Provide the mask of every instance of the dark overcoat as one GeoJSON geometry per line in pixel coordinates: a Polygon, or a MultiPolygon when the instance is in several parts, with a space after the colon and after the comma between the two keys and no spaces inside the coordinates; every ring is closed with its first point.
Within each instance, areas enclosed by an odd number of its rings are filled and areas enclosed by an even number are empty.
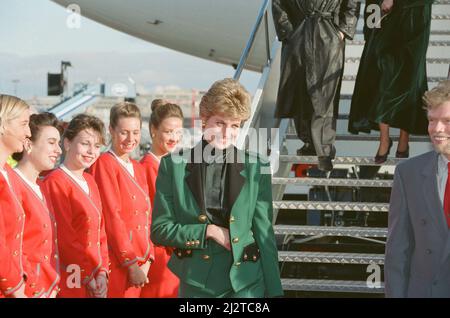
{"type": "Polygon", "coordinates": [[[275,116],[279,118],[295,118],[300,115],[303,119],[310,119],[312,115],[323,116],[331,106],[337,110],[343,73],[345,41],[340,38],[339,31],[343,32],[345,38],[353,39],[360,10],[360,3],[355,0],[273,0],[273,13],[278,39],[283,42],[281,75],[275,116]]]}
{"type": "Polygon", "coordinates": [[[422,96],[428,89],[426,63],[426,57],[430,34],[431,22],[431,8],[433,0],[396,0],[392,11],[382,20],[381,28],[373,30],[367,40],[361,59],[352,100],[348,130],[356,134],[360,132],[369,133],[373,129],[378,130],[378,124],[383,123],[393,127],[402,129],[412,134],[423,135],[427,134],[427,120],[426,113],[423,107],[422,96]]]}

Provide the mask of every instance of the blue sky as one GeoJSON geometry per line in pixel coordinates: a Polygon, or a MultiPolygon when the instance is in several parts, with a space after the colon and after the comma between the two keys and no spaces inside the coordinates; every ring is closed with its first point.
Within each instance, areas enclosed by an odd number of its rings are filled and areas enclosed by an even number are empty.
{"type": "MultiPolygon", "coordinates": [[[[67,16],[65,9],[49,0],[0,0],[0,81],[0,92],[12,94],[14,90],[13,80],[18,78],[17,95],[23,98],[29,98],[33,96],[41,96],[46,94],[46,72],[59,72],[60,60],[70,60],[74,66],[70,73],[72,83],[80,81],[91,82],[99,78],[108,81],[121,81],[130,76],[136,81],[143,92],[149,91],[158,86],[176,86],[188,89],[207,89],[214,80],[234,75],[231,67],[207,61],[151,44],[84,18],[80,29],[75,30],[64,27],[67,16]]],[[[256,86],[257,75],[250,73],[243,76],[242,81],[251,92],[256,86]]]]}

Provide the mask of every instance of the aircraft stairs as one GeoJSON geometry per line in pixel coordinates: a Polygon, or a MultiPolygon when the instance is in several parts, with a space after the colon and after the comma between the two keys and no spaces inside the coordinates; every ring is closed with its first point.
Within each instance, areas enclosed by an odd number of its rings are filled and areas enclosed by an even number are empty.
{"type": "MultiPolygon", "coordinates": [[[[316,170],[317,158],[296,156],[296,150],[302,146],[295,133],[292,122],[287,119],[277,120],[274,116],[279,77],[281,44],[277,41],[272,19],[270,0],[264,0],[255,24],[236,70],[235,79],[239,79],[255,42],[266,41],[267,64],[261,69],[261,77],[252,102],[252,115],[242,129],[239,145],[250,150],[257,144],[264,145],[267,139],[269,159],[271,163],[272,173],[274,219],[273,223],[279,249],[279,258],[283,288],[287,297],[384,297],[383,275],[384,251],[386,242],[390,192],[395,166],[404,159],[389,158],[383,165],[375,165],[373,157],[378,147],[378,133],[355,135],[347,133],[348,116],[355,79],[364,43],[362,35],[362,18],[358,23],[357,35],[353,41],[347,41],[345,71],[341,93],[336,139],[337,156],[334,162],[334,169],[330,174],[316,170]],[[256,128],[274,128],[265,139],[254,137],[256,128]]],[[[427,59],[430,88],[450,76],[450,0],[437,0],[433,6],[433,21],[427,59]]],[[[432,150],[427,136],[410,136],[410,157],[432,150]]],[[[391,129],[392,140],[398,141],[399,130],[391,129]]]]}
{"type": "Polygon", "coordinates": [[[81,112],[85,112],[88,107],[100,101],[101,99],[101,85],[97,84],[90,84],[92,85],[85,84],[72,94],[73,95],[64,99],[60,102],[48,109],[47,111],[52,112],[58,118],[62,120],[69,120],[76,114],[81,112]]]}

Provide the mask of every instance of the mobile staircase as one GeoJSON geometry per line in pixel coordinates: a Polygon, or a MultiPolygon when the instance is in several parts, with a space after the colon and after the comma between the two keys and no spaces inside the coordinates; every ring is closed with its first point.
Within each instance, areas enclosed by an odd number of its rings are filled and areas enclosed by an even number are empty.
{"type": "MultiPolygon", "coordinates": [[[[277,40],[273,24],[270,0],[264,0],[236,70],[234,78],[238,80],[253,49],[266,49],[267,61],[261,71],[261,77],[252,102],[252,115],[243,128],[238,145],[252,149],[254,128],[279,128],[270,132],[265,140],[258,140],[260,146],[268,140],[268,153],[272,168],[274,226],[279,248],[279,258],[283,287],[287,297],[384,297],[383,275],[384,253],[386,241],[390,191],[395,167],[402,159],[389,158],[383,165],[375,165],[373,158],[378,146],[378,133],[353,135],[347,133],[348,116],[354,84],[364,43],[362,34],[363,18],[359,19],[356,38],[352,41],[347,41],[345,71],[342,87],[337,129],[335,169],[330,173],[323,173],[314,168],[318,157],[301,157],[294,154],[302,144],[297,138],[289,119],[277,120],[274,116],[279,77],[281,45],[277,40]],[[304,176],[297,177],[294,168],[310,167],[304,176]]],[[[433,20],[427,60],[430,89],[450,75],[450,0],[436,0],[433,6],[433,20]]],[[[431,149],[428,137],[410,136],[410,155],[415,156],[431,149]]],[[[398,141],[398,130],[390,129],[393,141],[398,141]]],[[[361,15],[364,8],[362,3],[361,15]]]]}

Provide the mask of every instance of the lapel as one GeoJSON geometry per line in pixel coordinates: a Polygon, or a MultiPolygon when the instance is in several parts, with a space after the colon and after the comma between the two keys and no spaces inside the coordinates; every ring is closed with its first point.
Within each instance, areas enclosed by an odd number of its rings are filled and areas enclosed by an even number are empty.
{"type": "MultiPolygon", "coordinates": [[[[204,197],[203,179],[204,177],[203,153],[202,140],[195,147],[191,149],[190,158],[189,162],[186,165],[185,181],[195,200],[198,206],[202,210],[198,213],[205,214],[206,209],[204,197]]],[[[227,157],[227,182],[225,192],[225,201],[227,204],[228,213],[231,213],[232,208],[238,197],[244,185],[247,178],[245,171],[245,156],[243,152],[234,147],[232,152],[233,158],[227,157]],[[229,159],[233,160],[230,163],[229,159]]]]}
{"type": "Polygon", "coordinates": [[[450,235],[448,235],[446,241],[446,242],[443,253],[442,252],[441,264],[443,264],[447,260],[450,253],[450,235]]]}
{"type": "Polygon", "coordinates": [[[437,179],[438,159],[438,154],[434,151],[431,158],[422,170],[422,174],[424,177],[422,185],[422,189],[426,203],[428,208],[427,210],[436,226],[442,239],[447,241],[448,234],[448,230],[446,221],[444,217],[443,205],[441,204],[438,191],[437,179]]]}
{"type": "MultiPolygon", "coordinates": [[[[136,166],[138,165],[136,162],[132,161],[131,162],[133,166],[134,172],[134,176],[130,173],[126,167],[124,167],[119,158],[111,149],[107,153],[113,157],[119,167],[119,168],[131,181],[135,186],[143,195],[148,203],[150,204],[148,193],[142,188],[138,181],[138,174],[136,166]]],[[[149,204],[148,208],[151,209],[151,207],[149,204]]]]}
{"type": "Polygon", "coordinates": [[[93,194],[91,184],[86,180],[89,190],[89,194],[85,192],[85,191],[79,184],[67,171],[60,166],[59,168],[63,173],[63,174],[69,181],[71,183],[87,198],[89,202],[94,208],[97,212],[100,218],[101,212],[101,207],[97,206],[96,202],[94,202],[93,194]]]}
{"type": "Polygon", "coordinates": [[[205,207],[202,176],[203,174],[203,167],[201,158],[202,154],[202,142],[200,141],[195,147],[190,150],[189,160],[186,166],[185,180],[197,204],[201,211],[197,211],[201,214],[205,214],[205,207]]]}
{"type": "Polygon", "coordinates": [[[227,211],[229,216],[235,203],[247,179],[245,172],[245,156],[243,152],[239,150],[235,147],[233,147],[233,151],[231,152],[233,156],[232,158],[228,158],[227,162],[232,162],[227,164],[227,182],[225,190],[226,192],[225,202],[227,203],[227,211]]]}

